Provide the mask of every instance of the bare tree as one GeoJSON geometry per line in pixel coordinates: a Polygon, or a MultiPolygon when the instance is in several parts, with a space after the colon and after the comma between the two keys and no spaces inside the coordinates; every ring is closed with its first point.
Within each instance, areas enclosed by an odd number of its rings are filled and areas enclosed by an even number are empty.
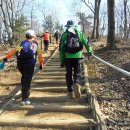
{"type": "Polygon", "coordinates": [[[126,42],[127,40],[127,4],[128,0],[123,0],[124,2],[124,38],[126,42]]]}
{"type": "Polygon", "coordinates": [[[116,37],[119,39],[122,39],[123,37],[123,32],[124,32],[123,30],[124,26],[123,28],[124,23],[123,22],[124,18],[124,14],[123,16],[124,12],[122,8],[123,7],[121,2],[120,4],[115,6],[115,18],[116,24],[115,22],[116,26],[116,30],[115,28],[116,37]]]}
{"type": "Polygon", "coordinates": [[[73,15],[71,15],[75,17],[75,15],[77,19],[78,17],[79,22],[78,23],[81,27],[83,33],[89,35],[91,35],[92,31],[91,22],[92,24],[91,20],[92,22],[93,16],[90,14],[86,14],[85,11],[83,11],[81,10],[82,6],[82,2],[78,0],[74,0],[72,3],[72,7],[70,13],[71,11],[73,15]]]}
{"type": "Polygon", "coordinates": [[[0,16],[2,20],[4,26],[3,30],[5,30],[5,34],[4,32],[7,41],[9,41],[9,42],[13,40],[14,39],[15,29],[15,20],[17,20],[22,13],[24,7],[31,3],[34,0],[28,0],[30,1],[26,0],[0,0],[0,8],[1,16],[0,16]]]}
{"type": "Polygon", "coordinates": [[[100,40],[103,35],[105,31],[106,27],[106,13],[107,12],[103,11],[101,17],[100,22],[101,20],[100,25],[102,22],[102,25],[99,31],[99,38],[100,40]]]}
{"type": "Polygon", "coordinates": [[[115,0],[107,0],[108,12],[108,29],[107,44],[107,49],[111,50],[116,48],[115,41],[115,0]]]}
{"type": "Polygon", "coordinates": [[[47,30],[51,33],[54,32],[54,27],[55,29],[54,25],[56,25],[54,23],[59,20],[57,11],[53,8],[52,8],[47,5],[46,4],[44,0],[44,3],[41,8],[42,15],[43,17],[43,21],[42,19],[43,24],[42,24],[44,32],[46,30],[47,30]]]}
{"type": "Polygon", "coordinates": [[[25,0],[3,0],[5,1],[1,0],[0,0],[0,4],[1,16],[2,21],[4,25],[5,31],[7,36],[7,40],[10,41],[14,36],[15,29],[14,26],[15,20],[17,17],[20,11],[22,11],[23,8],[25,4],[25,0]]]}
{"type": "Polygon", "coordinates": [[[88,21],[93,18],[92,17],[91,15],[86,16],[85,13],[77,12],[76,16],[80,19],[79,24],[81,25],[82,31],[85,35],[87,33],[88,36],[88,32],[89,33],[91,29],[90,28],[91,22],[88,21]]]}
{"type": "Polygon", "coordinates": [[[99,13],[101,0],[95,0],[95,3],[93,7],[93,4],[88,0],[81,0],[92,12],[94,15],[93,28],[92,34],[91,37],[93,39],[97,39],[98,41],[99,37],[99,13]]]}

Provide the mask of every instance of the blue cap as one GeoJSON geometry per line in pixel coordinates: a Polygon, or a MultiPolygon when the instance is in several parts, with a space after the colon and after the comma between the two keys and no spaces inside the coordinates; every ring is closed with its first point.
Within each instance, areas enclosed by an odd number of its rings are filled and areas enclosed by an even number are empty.
{"type": "Polygon", "coordinates": [[[66,25],[65,26],[65,27],[69,27],[74,26],[74,21],[70,20],[68,20],[66,25]]]}

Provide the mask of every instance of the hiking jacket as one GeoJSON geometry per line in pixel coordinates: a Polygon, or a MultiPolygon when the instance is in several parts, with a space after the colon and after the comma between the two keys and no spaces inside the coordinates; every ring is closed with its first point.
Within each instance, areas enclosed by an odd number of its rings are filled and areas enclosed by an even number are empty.
{"type": "MultiPolygon", "coordinates": [[[[44,65],[43,64],[43,62],[41,50],[38,45],[38,44],[36,41],[32,41],[32,45],[33,43],[32,48],[32,49],[34,53],[35,56],[37,56],[38,54],[38,58],[40,66],[44,65]]],[[[16,54],[16,52],[20,52],[22,48],[19,44],[18,46],[10,51],[5,57],[7,60],[11,58],[12,56],[16,54]]],[[[33,59],[35,60],[30,62],[33,64],[37,63],[36,62],[36,57],[33,59]]],[[[26,60],[24,63],[26,64],[26,60]]],[[[20,63],[20,62],[19,61],[19,63],[20,63]]]]}
{"type": "MultiPolygon", "coordinates": [[[[82,51],[80,51],[76,53],[70,53],[64,52],[64,45],[67,40],[67,31],[65,31],[62,35],[60,41],[59,49],[60,55],[59,53],[60,62],[64,62],[62,61],[66,58],[83,58],[83,56],[82,51]]],[[[82,32],[80,32],[77,28],[73,28],[77,31],[77,34],[79,38],[82,45],[85,46],[86,49],[88,53],[93,51],[92,50],[92,49],[87,40],[84,36],[82,32]]]]}
{"type": "Polygon", "coordinates": [[[49,32],[45,32],[40,38],[44,37],[43,38],[44,41],[49,41],[51,44],[51,36],[49,32]]]}

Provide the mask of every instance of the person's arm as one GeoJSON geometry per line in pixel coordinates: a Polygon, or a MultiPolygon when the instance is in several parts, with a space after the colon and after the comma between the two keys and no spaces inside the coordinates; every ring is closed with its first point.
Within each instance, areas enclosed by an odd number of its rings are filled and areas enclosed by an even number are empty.
{"type": "Polygon", "coordinates": [[[65,55],[64,49],[64,45],[67,34],[64,32],[61,37],[59,45],[59,58],[61,63],[61,67],[63,67],[64,63],[65,55]]]}
{"type": "Polygon", "coordinates": [[[16,51],[20,51],[22,49],[19,44],[17,47],[13,49],[7,54],[3,60],[6,62],[7,62],[7,60],[11,58],[16,52],[16,51]]]}
{"type": "Polygon", "coordinates": [[[40,50],[39,45],[37,49],[38,58],[40,66],[40,69],[42,69],[43,65],[43,61],[41,49],[40,50]]]}
{"type": "Polygon", "coordinates": [[[49,38],[51,44],[51,35],[49,35],[49,38]]]}
{"type": "Polygon", "coordinates": [[[92,52],[92,48],[89,43],[87,39],[85,37],[82,32],[78,32],[79,34],[81,43],[84,45],[89,55],[90,54],[91,56],[92,52]]]}
{"type": "Polygon", "coordinates": [[[39,37],[42,38],[44,37],[44,33],[42,36],[39,37]]]}

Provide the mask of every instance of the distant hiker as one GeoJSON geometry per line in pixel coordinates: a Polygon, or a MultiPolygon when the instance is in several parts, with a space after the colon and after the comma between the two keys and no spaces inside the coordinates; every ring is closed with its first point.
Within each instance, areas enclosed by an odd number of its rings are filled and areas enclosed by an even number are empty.
{"type": "Polygon", "coordinates": [[[54,35],[54,36],[56,43],[57,44],[58,44],[59,36],[59,32],[57,30],[54,35]]]}
{"type": "Polygon", "coordinates": [[[49,43],[51,43],[51,37],[49,31],[48,30],[40,37],[43,37],[44,43],[44,50],[47,54],[48,50],[49,43]]]}
{"type": "Polygon", "coordinates": [[[42,54],[37,42],[36,40],[35,42],[35,34],[33,30],[28,30],[26,33],[26,39],[21,42],[20,45],[19,45],[6,55],[4,59],[3,59],[6,63],[8,59],[15,54],[16,54],[17,60],[17,65],[18,69],[22,76],[21,79],[22,90],[21,88],[22,96],[21,106],[22,105],[28,105],[32,102],[29,101],[30,89],[30,87],[33,75],[35,65],[37,57],[38,54],[39,63],[40,63],[39,69],[42,70],[43,64],[42,54]]]}
{"type": "Polygon", "coordinates": [[[74,98],[72,97],[80,98],[81,96],[80,86],[81,82],[82,75],[81,72],[81,65],[83,57],[82,52],[83,47],[84,45],[89,55],[92,55],[92,49],[87,40],[84,36],[82,32],[79,31],[72,20],[69,20],[65,26],[66,27],[67,27],[66,31],[62,34],[60,41],[59,49],[60,53],[60,57],[61,67],[63,67],[65,63],[66,71],[66,79],[68,94],[69,97],[74,98]],[[74,69],[74,75],[72,71],[72,70],[74,69]],[[74,76],[74,80],[73,78],[74,76]]]}

